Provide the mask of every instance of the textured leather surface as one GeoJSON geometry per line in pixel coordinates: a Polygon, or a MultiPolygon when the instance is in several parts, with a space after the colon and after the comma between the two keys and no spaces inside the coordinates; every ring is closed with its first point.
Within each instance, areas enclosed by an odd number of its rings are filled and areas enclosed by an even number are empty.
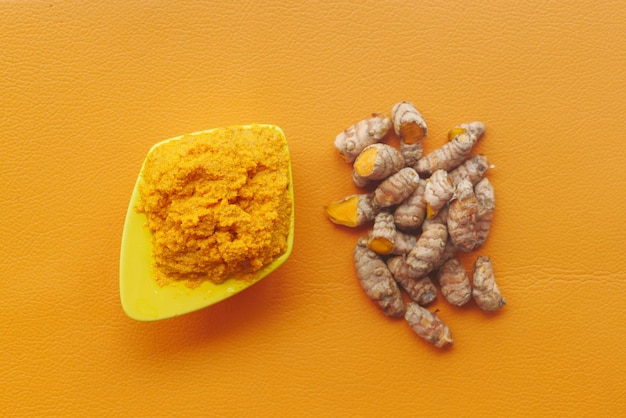
{"type": "Polygon", "coordinates": [[[626,9],[618,1],[494,2],[480,0],[423,4],[404,2],[217,2],[0,2],[0,192],[0,272],[0,416],[382,416],[618,416],[624,412],[626,357],[625,165],[623,132],[626,55],[626,9]],[[331,145],[337,133],[372,112],[387,111],[397,100],[413,100],[429,122],[428,150],[441,144],[449,126],[475,118],[487,123],[487,134],[478,147],[497,167],[489,173],[498,198],[492,234],[482,253],[491,255],[508,305],[498,315],[484,315],[474,305],[455,310],[440,299],[433,307],[452,329],[456,346],[443,353],[424,344],[403,322],[386,319],[358,288],[350,257],[356,238],[365,232],[334,227],[325,219],[322,205],[353,192],[349,171],[331,145]],[[277,272],[252,288],[216,306],[172,320],[143,324],[127,318],[120,307],[118,284],[119,247],[126,206],[143,157],[152,144],[178,134],[246,122],[275,123],[284,129],[292,151],[296,200],[296,244],[291,258],[277,272]]]}

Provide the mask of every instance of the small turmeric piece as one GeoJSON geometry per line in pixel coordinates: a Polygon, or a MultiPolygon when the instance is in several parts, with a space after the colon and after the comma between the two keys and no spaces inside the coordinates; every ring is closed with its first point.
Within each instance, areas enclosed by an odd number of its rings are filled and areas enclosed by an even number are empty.
{"type": "Polygon", "coordinates": [[[394,129],[399,138],[407,143],[411,144],[423,140],[427,135],[427,126],[426,122],[421,114],[411,102],[403,101],[394,105],[391,112],[394,129]]]}
{"type": "Polygon", "coordinates": [[[398,150],[386,144],[377,143],[367,146],[357,157],[353,166],[353,181],[359,187],[365,187],[373,181],[382,180],[395,173],[404,167],[405,163],[404,159],[398,150]]]}
{"type": "Polygon", "coordinates": [[[502,295],[494,277],[493,266],[489,257],[483,256],[479,256],[475,261],[473,268],[473,284],[472,295],[474,300],[481,310],[492,312],[496,311],[506,304],[506,300],[502,295]]]}
{"type": "Polygon", "coordinates": [[[451,180],[449,179],[448,174],[445,170],[439,169],[441,170],[436,170],[426,182],[424,194],[424,199],[426,203],[426,213],[427,219],[431,219],[436,216],[441,208],[453,197],[454,191],[454,186],[451,180]]]}
{"type": "Polygon", "coordinates": [[[476,228],[476,239],[477,243],[476,248],[482,246],[486,240],[490,230],[494,211],[495,209],[495,199],[494,188],[488,179],[484,178],[475,185],[474,189],[478,202],[478,210],[476,228]]]}
{"type": "Polygon", "coordinates": [[[478,138],[482,136],[485,130],[485,126],[482,122],[476,121],[472,121],[474,122],[469,122],[460,124],[450,129],[448,133],[448,140],[450,141],[460,134],[466,132],[478,138]]]}
{"type": "Polygon", "coordinates": [[[375,216],[374,225],[369,237],[368,246],[369,249],[381,255],[394,254],[405,254],[409,252],[415,244],[418,239],[414,236],[397,231],[393,215],[388,212],[382,212],[375,216]]]}
{"type": "Polygon", "coordinates": [[[473,147],[477,141],[484,131],[484,126],[481,122],[471,122],[452,129],[450,135],[455,135],[449,142],[427,154],[418,160],[414,167],[419,174],[428,176],[438,169],[449,171],[457,167],[467,159],[473,147]]]}
{"type": "Polygon", "coordinates": [[[360,121],[352,125],[338,135],[335,140],[334,145],[346,162],[352,163],[361,152],[368,146],[375,143],[380,142],[387,133],[391,127],[391,119],[380,113],[374,113],[371,117],[360,121]]]}
{"type": "Polygon", "coordinates": [[[453,344],[453,339],[450,330],[436,314],[431,312],[427,309],[414,302],[409,302],[406,307],[405,318],[409,325],[417,335],[439,348],[445,347],[453,344]]]}
{"type": "Polygon", "coordinates": [[[426,203],[424,196],[426,181],[420,178],[417,188],[401,203],[396,207],[393,213],[395,222],[398,228],[403,230],[410,231],[417,230],[421,225],[426,215],[426,203]]]}
{"type": "Polygon", "coordinates": [[[410,271],[410,268],[406,261],[406,257],[402,255],[398,255],[387,259],[387,265],[394,278],[398,283],[407,293],[412,300],[423,306],[432,302],[437,297],[437,290],[429,276],[425,276],[418,278],[413,277],[410,271]]]}
{"type": "Polygon", "coordinates": [[[394,317],[399,317],[403,315],[405,309],[402,295],[398,286],[387,266],[381,257],[367,248],[367,238],[360,238],[354,251],[354,261],[357,273],[358,279],[363,289],[370,298],[375,301],[387,316],[394,317]]]}
{"type": "Polygon", "coordinates": [[[393,206],[402,202],[416,189],[419,184],[419,177],[415,170],[409,167],[405,167],[394,174],[390,176],[378,185],[374,192],[373,205],[379,207],[383,208],[393,206]]]}
{"type": "Polygon", "coordinates": [[[474,193],[474,189],[469,180],[462,180],[457,187],[455,192],[455,196],[450,203],[448,210],[447,224],[449,236],[456,247],[460,250],[466,252],[472,251],[478,247],[477,232],[478,204],[478,200],[474,193]]]}
{"type": "Polygon", "coordinates": [[[408,254],[406,258],[409,274],[414,278],[420,278],[425,276],[431,272],[442,256],[446,246],[448,234],[446,225],[438,218],[424,221],[422,228],[422,232],[413,248],[408,254]]]}
{"type": "Polygon", "coordinates": [[[382,255],[390,254],[393,250],[395,246],[395,240],[397,232],[395,224],[393,220],[393,214],[386,212],[382,212],[375,216],[374,223],[367,246],[371,250],[382,255]]]}
{"type": "Polygon", "coordinates": [[[338,201],[332,202],[325,207],[328,218],[334,223],[350,227],[358,227],[374,220],[375,216],[380,210],[372,204],[374,194],[370,193],[364,194],[356,194],[350,195],[338,201]]]}
{"type": "Polygon", "coordinates": [[[474,185],[483,178],[487,170],[493,166],[489,165],[487,158],[483,155],[475,155],[467,160],[457,167],[449,172],[448,175],[455,187],[460,181],[465,179],[470,181],[474,185]]]}
{"type": "Polygon", "coordinates": [[[437,279],[440,285],[443,296],[450,304],[457,306],[463,306],[472,298],[472,292],[471,281],[465,269],[458,259],[452,257],[440,267],[437,273],[437,279]]]}
{"type": "Polygon", "coordinates": [[[396,104],[392,107],[392,120],[395,132],[398,136],[400,140],[400,151],[404,158],[407,166],[413,166],[422,155],[423,152],[422,141],[427,135],[427,124],[420,112],[415,107],[412,103],[404,101],[396,104]]]}

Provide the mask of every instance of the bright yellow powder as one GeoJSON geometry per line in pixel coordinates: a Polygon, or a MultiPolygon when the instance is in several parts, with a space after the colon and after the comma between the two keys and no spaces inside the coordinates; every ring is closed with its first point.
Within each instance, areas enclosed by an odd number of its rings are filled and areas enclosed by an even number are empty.
{"type": "Polygon", "coordinates": [[[287,250],[292,204],[289,188],[289,156],[284,137],[272,127],[252,125],[252,129],[224,128],[205,133],[187,135],[156,147],[146,158],[139,187],[140,197],[136,210],[147,215],[149,228],[153,235],[153,271],[157,282],[162,285],[172,280],[185,280],[191,287],[206,279],[219,283],[230,277],[245,279],[275,259],[287,250]]]}

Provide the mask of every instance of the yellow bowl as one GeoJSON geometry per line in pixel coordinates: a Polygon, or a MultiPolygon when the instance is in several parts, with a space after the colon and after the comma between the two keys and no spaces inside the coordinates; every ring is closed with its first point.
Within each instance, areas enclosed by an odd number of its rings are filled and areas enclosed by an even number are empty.
{"type": "MultiPolygon", "coordinates": [[[[130,200],[125,221],[121,246],[119,278],[121,303],[124,311],[131,318],[141,321],[154,321],[178,316],[215,304],[240,292],[267,276],[286,261],[292,252],[294,235],[294,195],[291,162],[288,167],[289,191],[292,203],[290,225],[286,251],[272,262],[258,271],[251,280],[226,279],[223,283],[216,284],[208,280],[203,281],[199,286],[191,288],[180,281],[161,286],[154,279],[152,272],[152,235],[147,226],[147,218],[145,214],[136,212],[135,208],[139,198],[139,186],[145,159],[130,200]]],[[[286,149],[287,143],[283,131],[275,125],[256,125],[274,130],[284,143],[286,149]]],[[[156,148],[168,142],[179,140],[185,136],[180,136],[159,142],[150,149],[148,155],[156,148]]],[[[253,125],[229,126],[228,129],[250,130],[253,125]]],[[[208,134],[220,128],[191,133],[191,135],[208,134]]]]}

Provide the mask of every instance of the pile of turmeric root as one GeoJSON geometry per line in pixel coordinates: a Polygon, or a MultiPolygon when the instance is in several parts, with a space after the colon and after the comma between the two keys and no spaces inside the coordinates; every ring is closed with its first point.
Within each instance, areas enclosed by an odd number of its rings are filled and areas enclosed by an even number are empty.
{"type": "Polygon", "coordinates": [[[336,137],[334,145],[346,162],[353,165],[352,181],[362,191],[326,205],[327,215],[332,222],[349,227],[372,226],[367,237],[359,238],[354,253],[354,261],[359,281],[363,289],[380,307],[388,317],[403,317],[418,335],[438,347],[450,346],[453,342],[450,330],[438,316],[424,307],[435,300],[439,289],[446,301],[455,306],[463,306],[472,298],[481,310],[495,312],[507,303],[495,281],[492,263],[489,257],[479,255],[475,260],[471,279],[457,256],[457,252],[471,252],[481,248],[488,236],[495,207],[494,189],[485,174],[491,166],[484,155],[472,155],[472,150],[485,131],[483,122],[463,123],[450,129],[447,143],[423,156],[423,144],[428,134],[427,125],[422,115],[412,103],[404,101],[393,105],[390,117],[380,112],[351,126],[336,137]],[[397,148],[384,142],[392,128],[399,140],[397,148]],[[405,305],[403,290],[411,301],[405,305]]]}

